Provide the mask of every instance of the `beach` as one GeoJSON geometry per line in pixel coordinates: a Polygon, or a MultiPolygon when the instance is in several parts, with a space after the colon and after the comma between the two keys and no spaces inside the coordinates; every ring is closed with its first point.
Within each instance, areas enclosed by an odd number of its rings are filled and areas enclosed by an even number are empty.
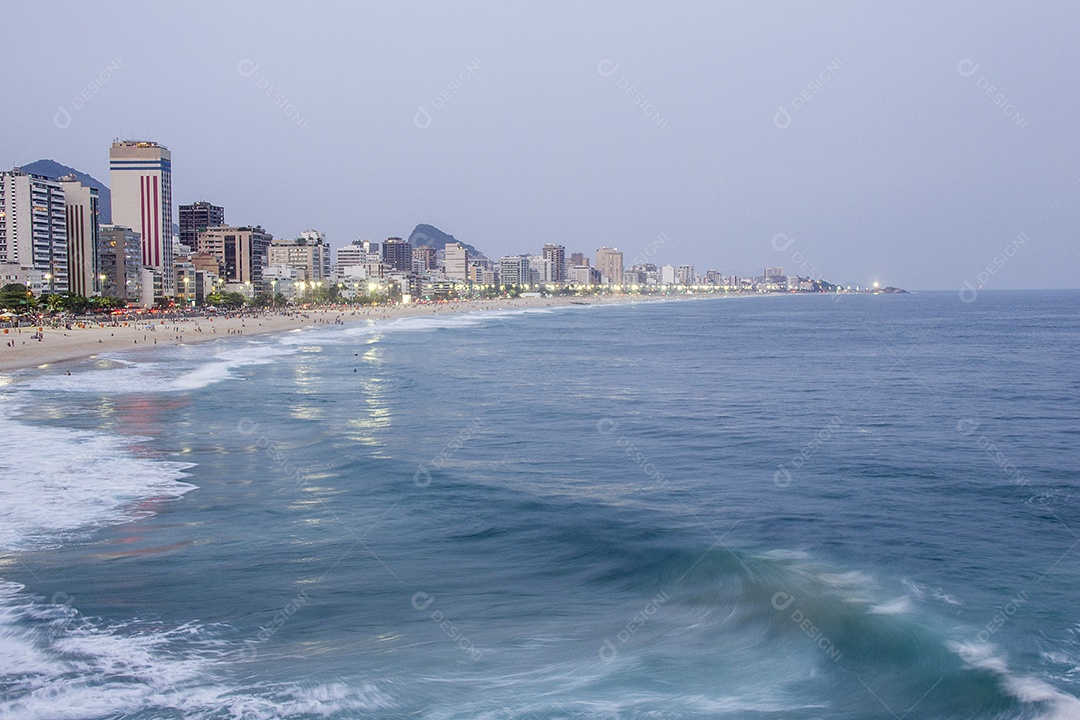
{"type": "Polygon", "coordinates": [[[662,300],[666,297],[633,296],[578,297],[553,296],[451,301],[444,303],[373,306],[328,306],[324,307],[253,310],[247,309],[241,313],[220,312],[216,314],[176,318],[156,316],[116,320],[103,318],[100,323],[74,324],[69,328],[51,328],[47,326],[10,328],[0,338],[0,373],[86,359],[96,355],[150,347],[200,343],[237,335],[250,336],[287,332],[297,329],[330,324],[348,324],[426,315],[440,315],[481,311],[535,308],[574,304],[603,304],[662,300]]]}

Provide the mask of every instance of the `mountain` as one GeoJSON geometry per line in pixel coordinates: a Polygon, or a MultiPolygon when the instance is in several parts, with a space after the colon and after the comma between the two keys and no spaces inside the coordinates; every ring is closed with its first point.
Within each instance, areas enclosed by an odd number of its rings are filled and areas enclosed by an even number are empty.
{"type": "MultiPolygon", "coordinates": [[[[455,237],[444,232],[433,226],[426,224],[418,224],[407,239],[414,248],[425,245],[431,246],[438,250],[444,250],[447,243],[460,242],[455,237]]],[[[470,257],[486,257],[483,253],[467,243],[461,243],[467,250],[470,257]]]]}
{"type": "Polygon", "coordinates": [[[90,175],[50,159],[42,159],[26,165],[22,165],[20,169],[26,172],[56,179],[68,175],[73,175],[84,185],[97,189],[99,197],[99,221],[103,224],[111,223],[111,193],[107,186],[90,175]]]}

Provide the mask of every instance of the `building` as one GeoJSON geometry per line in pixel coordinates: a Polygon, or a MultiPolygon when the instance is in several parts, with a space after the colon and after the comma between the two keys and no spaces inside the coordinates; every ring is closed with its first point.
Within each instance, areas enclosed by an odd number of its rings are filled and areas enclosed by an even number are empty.
{"type": "Polygon", "coordinates": [[[11,284],[18,284],[25,285],[31,295],[39,295],[46,289],[43,272],[30,268],[26,268],[16,264],[0,263],[0,286],[11,284]]]}
{"type": "Polygon", "coordinates": [[[411,265],[412,271],[416,273],[426,273],[437,269],[437,252],[435,247],[424,245],[413,249],[411,265]]]}
{"type": "Polygon", "coordinates": [[[550,278],[550,282],[559,283],[565,282],[566,276],[566,267],[565,246],[554,244],[544,244],[542,251],[542,256],[551,263],[550,278]]]}
{"type": "Polygon", "coordinates": [[[131,228],[139,232],[142,240],[142,263],[161,275],[161,293],[168,297],[176,293],[172,252],[171,152],[154,141],[115,141],[110,148],[110,183],[113,224],[131,228]]]}
{"type": "Polygon", "coordinates": [[[764,277],[765,281],[778,283],[783,282],[785,275],[784,267],[767,267],[764,271],[764,277]]]}
{"type": "Polygon", "coordinates": [[[245,286],[244,292],[254,294],[264,292],[263,283],[263,273],[268,263],[269,250],[272,242],[272,236],[260,227],[219,226],[206,228],[198,233],[196,240],[196,253],[209,253],[218,259],[221,269],[221,279],[224,283],[245,286]]]}
{"type": "Polygon", "coordinates": [[[114,225],[100,225],[99,230],[98,257],[98,271],[103,277],[101,281],[101,294],[106,297],[112,297],[133,302],[139,300],[141,293],[142,243],[139,234],[130,228],[114,225]]]}
{"type": "Polygon", "coordinates": [[[337,250],[336,264],[338,268],[382,262],[379,244],[366,240],[357,239],[348,245],[337,250]]]}
{"type": "Polygon", "coordinates": [[[676,277],[676,271],[674,266],[668,265],[663,265],[660,269],[660,281],[662,285],[671,285],[675,283],[676,277]]]}
{"type": "Polygon", "coordinates": [[[332,274],[331,249],[325,240],[324,234],[314,230],[304,230],[296,240],[274,240],[269,248],[268,263],[272,265],[284,265],[297,270],[297,280],[311,283],[330,280],[332,274]]]}
{"type": "Polygon", "coordinates": [[[412,271],[412,247],[410,243],[399,237],[391,237],[384,242],[382,248],[382,261],[394,270],[407,273],[412,271]]]}
{"type": "Polygon", "coordinates": [[[279,294],[291,302],[302,295],[300,288],[303,282],[299,277],[296,269],[290,266],[282,264],[270,264],[264,272],[264,281],[269,287],[268,291],[276,296],[279,294]]]}
{"type": "Polygon", "coordinates": [[[689,286],[694,284],[695,278],[694,265],[679,265],[677,272],[677,279],[680,284],[689,286]]]}
{"type": "Polygon", "coordinates": [[[499,265],[499,284],[512,286],[529,284],[530,278],[530,268],[529,257],[524,255],[519,255],[515,256],[505,256],[500,258],[499,265]]]}
{"type": "Polygon", "coordinates": [[[602,247],[596,251],[596,267],[601,272],[602,283],[608,285],[621,283],[623,272],[623,253],[614,248],[606,247],[602,247]]]}
{"type": "Polygon", "coordinates": [[[0,173],[0,262],[43,273],[45,292],[65,292],[69,291],[68,266],[67,214],[61,181],[23,172],[17,168],[13,171],[0,173]]]}
{"type": "Polygon", "coordinates": [[[446,243],[444,250],[445,274],[447,278],[457,281],[464,282],[468,280],[468,252],[464,245],[460,243],[446,243]]]}
{"type": "Polygon", "coordinates": [[[61,184],[64,195],[67,233],[68,285],[69,291],[77,295],[87,297],[100,294],[97,247],[99,240],[99,206],[98,189],[83,185],[72,176],[61,178],[61,184]]]}
{"type": "Polygon", "coordinates": [[[586,264],[574,266],[571,270],[569,280],[574,284],[587,287],[591,287],[600,284],[602,280],[599,270],[586,264]]]}
{"type": "Polygon", "coordinates": [[[569,262],[569,266],[574,267],[585,265],[589,265],[590,263],[589,259],[585,257],[583,253],[577,252],[571,254],[569,262]]]}
{"type": "Polygon", "coordinates": [[[555,273],[555,269],[551,260],[546,257],[531,255],[529,257],[531,282],[536,284],[553,282],[552,278],[555,273]]]}
{"type": "Polygon", "coordinates": [[[181,243],[193,249],[199,231],[207,228],[225,225],[224,207],[214,205],[205,201],[198,201],[192,204],[179,206],[179,239],[181,243]]]}
{"type": "Polygon", "coordinates": [[[192,306],[203,301],[197,297],[198,284],[196,280],[197,270],[190,261],[175,261],[174,266],[175,277],[177,286],[176,302],[181,305],[192,306]]]}

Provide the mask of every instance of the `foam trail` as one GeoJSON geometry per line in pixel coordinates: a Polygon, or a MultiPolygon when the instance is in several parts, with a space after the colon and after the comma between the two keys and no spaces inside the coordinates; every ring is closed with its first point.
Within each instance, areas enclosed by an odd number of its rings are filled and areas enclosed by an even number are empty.
{"type": "Polygon", "coordinates": [[[14,407],[9,405],[0,415],[0,434],[7,439],[0,446],[0,550],[16,551],[53,545],[97,527],[130,521],[149,512],[144,503],[139,510],[134,507],[137,501],[177,498],[194,489],[194,485],[181,481],[189,464],[135,457],[129,446],[135,441],[95,432],[23,424],[9,416],[14,407]]]}
{"type": "Polygon", "coordinates": [[[338,683],[309,687],[247,687],[221,679],[220,672],[229,657],[228,647],[195,624],[173,628],[104,626],[68,607],[40,602],[15,583],[0,582],[0,717],[15,720],[112,718],[139,713],[150,717],[217,718],[273,718],[365,712],[392,707],[392,699],[372,683],[361,683],[354,688],[338,683]]]}
{"type": "Polygon", "coordinates": [[[250,342],[242,346],[221,351],[214,355],[214,359],[182,372],[183,363],[167,362],[124,363],[107,369],[78,372],[71,375],[45,375],[31,378],[18,384],[19,390],[31,390],[96,393],[102,394],[149,393],[171,393],[198,390],[236,377],[235,371],[244,366],[271,364],[278,357],[290,355],[297,351],[293,348],[258,342],[250,342]]]}

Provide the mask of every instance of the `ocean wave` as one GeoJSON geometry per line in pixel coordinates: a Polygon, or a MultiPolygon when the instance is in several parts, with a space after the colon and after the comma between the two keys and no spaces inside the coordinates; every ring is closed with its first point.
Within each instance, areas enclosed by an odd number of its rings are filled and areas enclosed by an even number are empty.
{"type": "Polygon", "coordinates": [[[17,383],[16,389],[26,391],[67,392],[105,394],[150,393],[173,393],[197,390],[237,377],[235,371],[246,366],[270,364],[278,358],[296,353],[297,349],[269,343],[252,341],[240,346],[218,351],[209,360],[192,367],[190,359],[183,358],[164,361],[133,362],[129,359],[106,358],[110,367],[75,372],[69,375],[47,374],[34,376],[17,383]]]}
{"type": "Polygon", "coordinates": [[[367,325],[358,325],[351,322],[343,326],[317,326],[280,336],[279,343],[288,346],[304,346],[316,344],[349,344],[360,338],[403,332],[407,333],[470,328],[480,326],[491,321],[526,315],[547,315],[576,308],[578,306],[554,306],[532,308],[475,310],[467,312],[457,312],[449,311],[390,319],[372,318],[367,325]]]}
{"type": "Polygon", "coordinates": [[[394,701],[373,683],[363,682],[352,685],[338,682],[306,687],[298,683],[281,686],[242,683],[224,678],[232,653],[228,644],[215,638],[212,632],[193,623],[167,628],[157,625],[131,623],[106,626],[66,606],[47,603],[26,593],[21,585],[0,581],[0,716],[10,720],[39,720],[43,718],[90,720],[123,716],[198,719],[246,718],[252,720],[279,718],[344,715],[390,708],[394,701]]]}
{"type": "Polygon", "coordinates": [[[0,412],[0,433],[7,439],[0,447],[0,550],[15,551],[54,546],[97,527],[126,522],[152,514],[160,501],[177,498],[194,489],[194,485],[182,481],[191,464],[136,457],[130,446],[141,438],[126,439],[102,433],[23,423],[11,417],[19,405],[9,399],[0,412]]]}

